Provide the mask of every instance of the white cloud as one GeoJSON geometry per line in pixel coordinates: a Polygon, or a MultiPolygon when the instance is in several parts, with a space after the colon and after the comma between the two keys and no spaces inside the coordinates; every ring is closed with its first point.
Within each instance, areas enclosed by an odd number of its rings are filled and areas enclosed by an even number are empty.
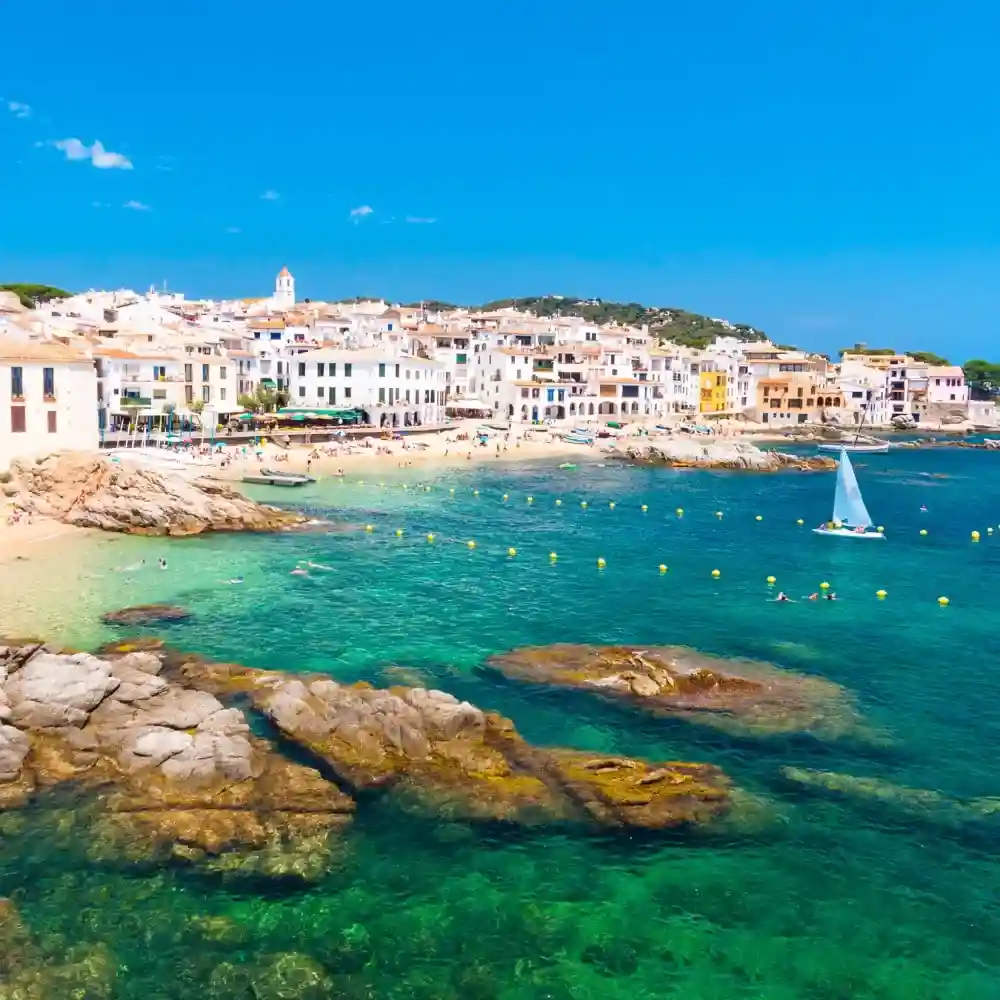
{"type": "Polygon", "coordinates": [[[406,222],[410,224],[433,224],[437,222],[436,218],[430,217],[426,217],[406,216],[406,222]]]}
{"type": "Polygon", "coordinates": [[[8,109],[14,116],[21,119],[30,117],[32,113],[32,108],[27,104],[15,101],[7,101],[6,104],[8,109]]]}
{"type": "Polygon", "coordinates": [[[240,234],[242,231],[240,227],[234,226],[230,226],[225,229],[226,234],[240,234]]]}
{"type": "Polygon", "coordinates": [[[123,204],[123,208],[135,211],[151,211],[151,206],[136,200],[130,200],[123,204]]]}
{"type": "Polygon", "coordinates": [[[278,200],[280,196],[278,192],[272,189],[268,189],[260,195],[261,200],[273,201],[278,200]]]}
{"type": "Polygon", "coordinates": [[[129,159],[122,154],[106,150],[102,143],[95,140],[93,146],[89,147],[76,138],[69,138],[54,141],[53,145],[65,154],[66,158],[71,161],[88,160],[98,169],[122,169],[129,170],[133,169],[133,165],[129,159]]]}
{"type": "Polygon", "coordinates": [[[371,215],[374,211],[372,207],[368,205],[363,205],[352,209],[350,212],[350,217],[357,219],[371,215]]]}
{"type": "Polygon", "coordinates": [[[105,203],[98,201],[91,202],[91,207],[97,209],[101,209],[110,207],[109,203],[105,203]]]}

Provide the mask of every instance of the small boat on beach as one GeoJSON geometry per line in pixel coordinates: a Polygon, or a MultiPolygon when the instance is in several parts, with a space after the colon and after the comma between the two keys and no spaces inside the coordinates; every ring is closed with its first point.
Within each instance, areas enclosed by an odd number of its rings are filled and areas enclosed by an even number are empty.
{"type": "Polygon", "coordinates": [[[827,524],[812,530],[819,534],[860,539],[884,539],[884,533],[879,530],[874,530],[872,521],[865,504],[847,450],[841,449],[839,461],[832,518],[827,524]]]}
{"type": "Polygon", "coordinates": [[[593,443],[594,437],[590,431],[582,428],[575,428],[563,436],[563,440],[568,443],[589,445],[593,443]]]}
{"type": "Polygon", "coordinates": [[[294,478],[301,479],[307,483],[315,483],[316,479],[306,474],[288,471],[275,470],[268,468],[261,469],[261,474],[265,476],[272,477],[294,478]]]}
{"type": "Polygon", "coordinates": [[[314,481],[311,477],[290,473],[269,473],[261,471],[261,473],[244,475],[241,481],[246,484],[288,487],[298,487],[314,481]]]}
{"type": "Polygon", "coordinates": [[[868,454],[883,453],[890,451],[890,444],[887,442],[856,442],[852,443],[828,443],[817,445],[819,451],[835,452],[862,453],[868,454]]]}

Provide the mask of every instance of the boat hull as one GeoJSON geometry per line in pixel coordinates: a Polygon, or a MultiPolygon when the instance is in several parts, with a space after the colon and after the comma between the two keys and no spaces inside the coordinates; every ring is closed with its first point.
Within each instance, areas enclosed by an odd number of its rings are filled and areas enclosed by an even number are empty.
{"type": "Polygon", "coordinates": [[[844,451],[849,453],[862,454],[868,454],[885,453],[889,451],[890,447],[889,443],[885,442],[886,443],[866,445],[862,444],[853,445],[831,444],[821,444],[817,446],[819,451],[834,452],[844,451]]]}
{"type": "Polygon", "coordinates": [[[258,476],[244,476],[241,481],[246,484],[275,486],[286,487],[299,487],[305,485],[306,479],[295,479],[280,477],[258,476]]]}
{"type": "Polygon", "coordinates": [[[848,537],[856,539],[879,539],[884,540],[885,536],[882,532],[868,532],[860,533],[848,528],[829,529],[827,528],[817,528],[812,531],[817,534],[844,537],[848,537]]]}

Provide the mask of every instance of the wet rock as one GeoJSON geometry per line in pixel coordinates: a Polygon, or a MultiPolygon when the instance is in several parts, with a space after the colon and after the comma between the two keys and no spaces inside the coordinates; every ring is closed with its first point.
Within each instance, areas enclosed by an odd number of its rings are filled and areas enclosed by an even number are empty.
{"type": "Polygon", "coordinates": [[[741,660],[722,660],[682,647],[634,648],[619,646],[556,645],[521,649],[489,658],[488,668],[512,680],[580,690],[634,706],[653,715],[674,717],[743,735],[803,732],[830,739],[848,735],[869,740],[880,739],[863,725],[849,694],[842,687],[822,678],[792,673],[767,664],[741,660]]]}
{"type": "Polygon", "coordinates": [[[771,472],[789,469],[805,471],[828,471],[836,469],[836,461],[826,456],[800,456],[782,452],[762,450],[750,442],[735,440],[706,440],[702,438],[688,436],[673,438],[655,446],[615,445],[609,451],[610,456],[620,458],[635,464],[687,468],[722,469],[763,472],[771,472]]]}
{"type": "Polygon", "coordinates": [[[188,620],[191,616],[190,612],[177,606],[162,604],[132,606],[106,613],[102,617],[102,621],[108,624],[113,624],[131,626],[176,622],[188,620]]]}
{"type": "Polygon", "coordinates": [[[0,723],[0,782],[11,782],[20,776],[22,764],[29,751],[30,743],[26,734],[15,728],[0,723]]]}
{"type": "Polygon", "coordinates": [[[302,516],[255,503],[225,485],[205,479],[190,480],[178,474],[157,472],[133,460],[114,461],[94,454],[66,452],[51,456],[42,462],[16,461],[10,466],[19,506],[36,514],[78,526],[142,535],[191,535],[207,531],[274,530],[303,522],[302,516]]]}

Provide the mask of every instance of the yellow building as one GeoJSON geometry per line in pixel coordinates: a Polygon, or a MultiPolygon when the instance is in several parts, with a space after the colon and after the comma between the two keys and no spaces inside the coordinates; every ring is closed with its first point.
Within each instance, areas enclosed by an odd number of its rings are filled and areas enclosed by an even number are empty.
{"type": "Polygon", "coordinates": [[[714,413],[726,411],[727,406],[727,376],[725,372],[713,371],[702,371],[700,375],[699,413],[714,413]]]}

